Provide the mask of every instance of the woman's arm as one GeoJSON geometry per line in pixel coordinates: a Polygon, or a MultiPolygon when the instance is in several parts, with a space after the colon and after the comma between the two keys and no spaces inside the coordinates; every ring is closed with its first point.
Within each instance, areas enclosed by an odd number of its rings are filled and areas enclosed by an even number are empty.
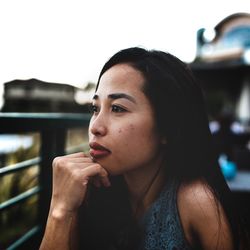
{"type": "Polygon", "coordinates": [[[96,163],[90,158],[82,153],[78,153],[56,158],[53,162],[53,186],[51,204],[44,236],[39,250],[61,249],[59,250],[74,249],[78,249],[78,226],[77,219],[78,210],[85,198],[90,179],[93,179],[99,185],[109,186],[110,184],[106,170],[96,163]]]}
{"type": "Polygon", "coordinates": [[[220,203],[216,199],[214,195],[204,183],[199,181],[193,183],[184,185],[180,187],[178,195],[178,207],[180,215],[183,228],[187,239],[192,246],[207,250],[222,249],[229,250],[234,249],[233,244],[233,239],[232,234],[228,220],[222,207],[220,203]]]}
{"type": "Polygon", "coordinates": [[[46,249],[78,249],[79,234],[78,230],[77,217],[78,217],[76,212],[75,214],[69,213],[62,213],[51,210],[48,217],[48,218],[45,232],[42,243],[40,247],[41,250],[46,249]]]}

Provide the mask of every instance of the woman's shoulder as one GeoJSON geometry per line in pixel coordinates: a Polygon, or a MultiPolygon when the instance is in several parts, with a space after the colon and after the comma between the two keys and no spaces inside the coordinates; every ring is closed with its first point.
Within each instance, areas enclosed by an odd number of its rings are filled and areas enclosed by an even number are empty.
{"type": "Polygon", "coordinates": [[[227,218],[221,205],[215,194],[206,182],[202,180],[197,180],[181,184],[178,191],[177,200],[177,204],[181,221],[187,240],[193,245],[199,244],[202,248],[207,249],[214,249],[210,246],[218,247],[222,246],[226,249],[231,249],[232,245],[232,237],[230,227],[227,218]]]}
{"type": "Polygon", "coordinates": [[[178,192],[177,198],[178,202],[178,207],[179,207],[184,204],[185,210],[189,208],[201,210],[205,205],[206,210],[209,208],[214,208],[217,200],[214,193],[213,193],[211,189],[208,185],[204,180],[198,179],[200,180],[196,180],[188,182],[182,182],[179,187],[178,192]]]}

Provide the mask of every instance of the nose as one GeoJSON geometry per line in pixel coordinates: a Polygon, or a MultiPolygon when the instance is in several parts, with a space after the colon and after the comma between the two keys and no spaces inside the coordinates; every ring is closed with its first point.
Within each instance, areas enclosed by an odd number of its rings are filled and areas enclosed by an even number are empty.
{"type": "Polygon", "coordinates": [[[101,113],[97,114],[99,115],[94,115],[91,119],[90,123],[89,128],[90,133],[96,136],[104,136],[107,132],[107,122],[105,122],[105,118],[103,114],[101,113]]]}

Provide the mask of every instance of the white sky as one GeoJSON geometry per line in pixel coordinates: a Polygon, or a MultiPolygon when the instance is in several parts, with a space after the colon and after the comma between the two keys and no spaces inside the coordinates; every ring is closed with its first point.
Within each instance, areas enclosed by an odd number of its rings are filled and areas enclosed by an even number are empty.
{"type": "Polygon", "coordinates": [[[250,12],[250,0],[239,0],[235,1],[223,0],[191,0],[187,1],[183,0],[156,0],[152,1],[142,0],[128,0],[124,1],[114,0],[6,0],[0,0],[0,95],[2,90],[3,83],[15,79],[21,79],[36,78],[46,81],[72,84],[76,86],[82,86],[89,81],[96,82],[98,74],[103,64],[112,54],[121,49],[132,46],[139,46],[164,50],[174,54],[186,62],[192,61],[195,55],[196,39],[196,33],[199,28],[212,28],[225,17],[236,12],[250,12]]]}

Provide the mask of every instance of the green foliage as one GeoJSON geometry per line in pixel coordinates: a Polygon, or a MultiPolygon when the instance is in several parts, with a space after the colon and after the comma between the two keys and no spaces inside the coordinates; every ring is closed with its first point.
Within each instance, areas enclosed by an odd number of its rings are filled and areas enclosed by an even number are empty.
{"type": "MultiPolygon", "coordinates": [[[[31,228],[37,221],[37,203],[38,195],[32,197],[21,203],[17,204],[12,207],[1,212],[0,223],[0,241],[2,245],[0,245],[0,249],[4,248],[14,240],[31,228]]],[[[39,170],[38,166],[32,166],[30,168],[9,174],[2,176],[0,179],[1,184],[0,189],[0,202],[3,202],[20,194],[37,185],[38,183],[38,178],[39,170]]],[[[39,146],[39,136],[36,134],[33,135],[34,144],[30,148],[26,149],[21,148],[14,153],[7,155],[5,164],[9,165],[36,157],[38,156],[39,146]]]]}
{"type": "MultiPolygon", "coordinates": [[[[0,213],[0,249],[5,249],[10,244],[20,237],[38,223],[38,195],[35,195],[22,202],[15,205],[10,208],[5,210],[0,213]]],[[[29,189],[38,185],[39,166],[32,166],[30,168],[6,175],[0,178],[0,203],[18,195],[23,192],[27,191],[29,189]]],[[[39,156],[40,142],[39,134],[32,134],[34,143],[30,148],[26,149],[21,148],[14,153],[7,155],[5,165],[10,165],[39,156]]],[[[88,141],[88,135],[86,127],[81,129],[73,129],[68,131],[66,143],[66,147],[70,147],[78,145],[88,141]]],[[[87,150],[87,148],[83,148],[80,150],[87,150]]]]}

